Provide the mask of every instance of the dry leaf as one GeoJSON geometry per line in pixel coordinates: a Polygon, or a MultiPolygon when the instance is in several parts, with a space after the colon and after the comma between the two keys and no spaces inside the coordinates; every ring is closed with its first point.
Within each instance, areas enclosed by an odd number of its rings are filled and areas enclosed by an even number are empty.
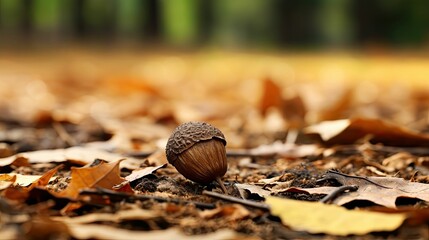
{"type": "Polygon", "coordinates": [[[38,175],[25,175],[12,173],[8,174],[0,174],[0,181],[12,181],[9,179],[15,178],[14,185],[26,187],[29,186],[32,188],[39,186],[45,186],[51,181],[56,179],[52,176],[58,171],[58,169],[63,166],[60,165],[50,170],[43,175],[42,176],[38,175]]]}
{"type": "Polygon", "coordinates": [[[153,167],[148,167],[141,169],[134,170],[131,174],[125,177],[125,179],[129,182],[131,182],[153,173],[157,171],[157,170],[166,166],[167,165],[166,163],[164,164],[159,166],[153,167]]]}
{"type": "Polygon", "coordinates": [[[226,221],[233,221],[240,220],[246,218],[250,215],[250,213],[246,208],[241,205],[235,204],[231,205],[229,205],[221,206],[215,209],[207,210],[200,212],[199,216],[205,219],[222,218],[226,221]]]}
{"type": "Polygon", "coordinates": [[[318,134],[326,145],[333,145],[340,144],[344,145],[348,144],[352,144],[361,139],[370,135],[371,136],[370,143],[380,143],[391,146],[416,147],[429,147],[429,135],[421,134],[394,124],[377,119],[372,119],[356,118],[354,119],[348,119],[332,121],[327,121],[305,128],[304,131],[309,134],[318,134]]]}
{"type": "Polygon", "coordinates": [[[264,81],[263,92],[260,104],[260,109],[262,114],[264,115],[266,114],[268,109],[272,107],[275,107],[279,109],[282,107],[282,100],[283,102],[282,95],[282,91],[278,85],[275,82],[268,78],[267,77],[264,81]]]}
{"type": "Polygon", "coordinates": [[[403,169],[415,162],[415,158],[410,154],[406,152],[400,152],[398,153],[393,155],[387,158],[382,161],[382,165],[386,167],[385,169],[390,173],[394,173],[392,172],[403,169]]]}
{"type": "Polygon", "coordinates": [[[0,180],[5,181],[11,181],[7,179],[12,179],[10,178],[14,177],[17,179],[14,181],[14,185],[20,186],[24,186],[25,187],[30,185],[34,182],[38,180],[41,176],[39,175],[25,175],[19,174],[12,173],[8,174],[0,174],[0,180]],[[2,180],[5,179],[7,180],[2,180]]]}
{"type": "Polygon", "coordinates": [[[54,168],[48,171],[44,174],[38,179],[31,184],[30,189],[30,190],[34,188],[35,187],[43,187],[47,185],[50,181],[54,180],[53,175],[55,175],[59,168],[60,169],[64,165],[59,165],[54,168]]]}
{"type": "Polygon", "coordinates": [[[72,180],[65,190],[56,195],[72,198],[77,198],[80,191],[86,188],[103,187],[101,188],[112,189],[116,185],[121,183],[125,180],[120,177],[120,172],[119,167],[120,161],[115,161],[117,162],[103,163],[103,162],[96,166],[92,167],[72,168],[71,171],[71,176],[72,180]]]}
{"type": "Polygon", "coordinates": [[[315,202],[309,202],[271,197],[267,197],[266,202],[270,206],[272,214],[281,218],[282,223],[294,230],[305,231],[316,234],[321,233],[343,236],[352,235],[361,235],[377,231],[392,231],[398,228],[406,218],[406,214],[392,214],[380,213],[357,210],[348,210],[342,207],[315,202]]]}
{"type": "Polygon", "coordinates": [[[113,213],[91,213],[76,217],[55,217],[52,219],[56,221],[65,222],[71,224],[83,224],[99,222],[119,222],[129,220],[148,220],[157,218],[162,215],[158,212],[150,210],[146,210],[138,208],[133,208],[135,209],[124,210],[113,213]]]}
{"type": "Polygon", "coordinates": [[[302,98],[298,95],[292,97],[284,99],[282,102],[282,106],[281,110],[284,118],[287,120],[289,128],[296,129],[301,129],[305,124],[305,118],[307,111],[306,107],[302,98]]]}
{"type": "MultiPolygon", "coordinates": [[[[343,185],[355,185],[359,187],[357,191],[344,193],[333,200],[334,204],[342,205],[355,200],[365,200],[373,202],[380,205],[392,208],[397,208],[395,203],[398,197],[411,198],[417,198],[425,201],[429,201],[429,184],[426,184],[407,181],[401,178],[387,177],[361,177],[351,176],[331,171],[326,176],[326,178],[331,178],[336,180],[343,185]]],[[[292,192],[306,192],[310,194],[328,194],[337,189],[339,187],[321,187],[319,188],[290,188],[285,191],[292,192]]]]}
{"type": "MultiPolygon", "coordinates": [[[[11,164],[19,159],[27,159],[29,163],[37,163],[56,162],[60,162],[71,161],[76,164],[84,165],[93,162],[94,159],[102,159],[108,161],[115,161],[120,159],[124,159],[124,157],[118,154],[87,147],[72,147],[70,148],[62,149],[46,150],[42,150],[22,153],[9,157],[0,159],[0,166],[6,166],[11,164]]],[[[138,168],[141,162],[137,159],[127,157],[121,164],[121,168],[136,169],[138,168]]]]}
{"type": "Polygon", "coordinates": [[[143,239],[147,240],[172,239],[178,240],[185,239],[189,240],[196,239],[216,240],[231,239],[239,239],[239,235],[233,231],[228,229],[219,230],[219,231],[207,234],[191,236],[185,235],[178,229],[174,228],[166,229],[168,230],[140,231],[128,230],[116,228],[110,226],[93,224],[68,224],[66,223],[72,236],[77,239],[116,239],[120,240],[124,239],[131,240],[139,240],[143,239]]]}
{"type": "Polygon", "coordinates": [[[36,216],[32,218],[29,222],[25,223],[23,229],[25,229],[25,235],[24,239],[66,239],[69,235],[69,231],[67,227],[64,223],[58,222],[45,217],[36,216]]]}
{"type": "MultiPolygon", "coordinates": [[[[158,166],[161,165],[168,163],[165,152],[165,150],[158,150],[153,153],[146,159],[149,163],[149,164],[158,166]]],[[[162,144],[163,148],[166,144],[166,142],[162,144]]]]}
{"type": "Polygon", "coordinates": [[[316,144],[310,144],[300,145],[288,143],[283,143],[279,141],[272,142],[274,143],[259,146],[251,149],[245,149],[241,150],[241,149],[228,150],[228,154],[233,155],[242,155],[258,157],[266,157],[277,156],[289,158],[296,158],[303,157],[315,154],[319,148],[316,144]]]}
{"type": "Polygon", "coordinates": [[[262,198],[266,197],[264,196],[269,196],[271,192],[267,190],[265,190],[260,186],[253,185],[247,184],[239,184],[237,183],[233,185],[238,189],[238,190],[241,196],[246,199],[250,197],[248,196],[251,194],[255,194],[262,198]]]}
{"type": "Polygon", "coordinates": [[[10,186],[14,184],[16,182],[17,176],[15,175],[4,174],[0,174],[0,190],[2,190],[6,189],[10,186]]]}

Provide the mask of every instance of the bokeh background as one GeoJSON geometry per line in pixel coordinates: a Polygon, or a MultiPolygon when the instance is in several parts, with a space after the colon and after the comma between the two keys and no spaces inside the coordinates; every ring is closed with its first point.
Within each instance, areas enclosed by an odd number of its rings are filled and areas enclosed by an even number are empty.
{"type": "Polygon", "coordinates": [[[79,42],[91,42],[96,44],[127,43],[131,42],[141,45],[158,45],[180,47],[190,47],[213,46],[237,48],[247,47],[276,49],[299,48],[320,48],[337,47],[356,48],[382,46],[392,48],[427,48],[429,28],[429,5],[428,1],[382,0],[345,1],[337,0],[311,0],[293,1],[271,0],[209,0],[205,1],[191,0],[125,0],[121,1],[111,0],[0,0],[0,41],[2,46],[35,44],[52,46],[79,42]]]}
{"type": "MultiPolygon", "coordinates": [[[[361,117],[384,119],[415,130],[426,132],[429,128],[429,1],[383,0],[332,0],[318,1],[302,0],[292,1],[270,0],[117,0],[0,0],[0,119],[4,122],[33,127],[48,120],[78,124],[90,118],[128,141],[128,147],[145,146],[154,147],[159,139],[165,138],[177,124],[187,121],[207,121],[223,129],[229,140],[229,147],[252,147],[271,142],[274,138],[263,138],[257,141],[251,136],[268,134],[283,141],[289,131],[296,132],[309,125],[328,120],[361,117]]],[[[2,124],[1,129],[10,129],[10,124],[2,124]]]]}

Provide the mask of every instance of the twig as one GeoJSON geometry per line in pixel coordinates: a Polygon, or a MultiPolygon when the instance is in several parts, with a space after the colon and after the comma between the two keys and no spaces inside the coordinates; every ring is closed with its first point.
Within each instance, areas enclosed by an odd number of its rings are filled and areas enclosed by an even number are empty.
{"type": "Polygon", "coordinates": [[[382,188],[391,189],[393,188],[385,186],[373,181],[370,179],[366,177],[358,176],[354,176],[345,174],[338,171],[330,170],[328,170],[326,176],[322,179],[325,180],[330,179],[334,179],[338,181],[339,183],[343,184],[344,181],[342,181],[338,178],[345,178],[343,179],[350,178],[359,179],[370,183],[382,188]]]}
{"type": "Polygon", "coordinates": [[[218,193],[205,190],[203,190],[202,194],[217,198],[227,201],[237,203],[251,207],[257,208],[268,211],[270,210],[269,206],[266,204],[256,202],[242,199],[231,196],[218,193]]]}
{"type": "Polygon", "coordinates": [[[218,178],[217,176],[216,181],[220,186],[224,194],[228,194],[228,192],[223,182],[219,176],[218,178]]]}
{"type": "Polygon", "coordinates": [[[352,185],[345,185],[347,186],[343,186],[339,187],[335,190],[320,200],[319,202],[323,203],[327,203],[327,202],[332,200],[336,198],[339,195],[348,190],[351,191],[356,191],[358,188],[358,186],[352,185]]]}
{"type": "Polygon", "coordinates": [[[69,146],[73,146],[77,145],[77,144],[76,140],[72,138],[68,132],[67,132],[62,124],[57,122],[53,122],[52,124],[53,128],[56,132],[63,142],[67,143],[69,146]]]}
{"type": "Polygon", "coordinates": [[[126,154],[127,156],[137,158],[146,158],[153,154],[156,151],[140,151],[136,152],[130,152],[126,154]]]}
{"type": "Polygon", "coordinates": [[[125,199],[132,202],[136,200],[154,200],[160,202],[170,202],[180,204],[194,204],[196,207],[204,209],[212,209],[216,207],[214,204],[198,202],[171,198],[166,198],[154,196],[142,195],[137,195],[121,192],[116,192],[108,189],[100,188],[95,189],[97,190],[87,189],[83,190],[79,193],[81,194],[88,195],[106,195],[112,197],[117,197],[123,199],[125,199]]]}

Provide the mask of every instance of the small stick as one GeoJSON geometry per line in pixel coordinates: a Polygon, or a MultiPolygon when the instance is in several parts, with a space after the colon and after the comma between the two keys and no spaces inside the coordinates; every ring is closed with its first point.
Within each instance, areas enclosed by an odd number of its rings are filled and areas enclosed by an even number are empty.
{"type": "Polygon", "coordinates": [[[224,194],[228,194],[227,190],[225,186],[220,177],[218,177],[217,176],[216,181],[220,186],[224,194]]]}
{"type": "Polygon", "coordinates": [[[256,202],[242,199],[231,196],[218,193],[210,191],[204,190],[203,190],[202,194],[217,198],[227,201],[237,203],[251,207],[257,208],[268,211],[270,210],[269,206],[266,204],[256,202]]]}
{"type": "Polygon", "coordinates": [[[79,193],[85,195],[92,195],[90,194],[99,195],[105,195],[115,197],[119,197],[122,199],[124,198],[130,201],[141,200],[154,200],[160,202],[171,202],[179,204],[194,204],[196,207],[206,209],[213,209],[216,207],[214,204],[198,202],[171,198],[166,198],[154,196],[142,195],[135,195],[127,193],[121,192],[116,192],[108,189],[100,188],[95,189],[97,190],[87,189],[83,190],[79,193]]]}
{"type": "Polygon", "coordinates": [[[348,190],[351,191],[356,191],[358,188],[358,186],[354,185],[345,185],[347,186],[343,186],[339,187],[335,190],[320,200],[319,202],[323,203],[327,203],[327,202],[332,200],[336,198],[339,195],[348,190]]]}
{"type": "Polygon", "coordinates": [[[77,145],[77,143],[70,135],[66,130],[62,124],[58,122],[53,122],[52,124],[53,128],[56,132],[63,142],[67,143],[69,146],[73,146],[77,145]]]}
{"type": "Polygon", "coordinates": [[[140,151],[136,152],[130,152],[126,154],[127,156],[137,158],[146,158],[153,154],[156,151],[140,151]]]}

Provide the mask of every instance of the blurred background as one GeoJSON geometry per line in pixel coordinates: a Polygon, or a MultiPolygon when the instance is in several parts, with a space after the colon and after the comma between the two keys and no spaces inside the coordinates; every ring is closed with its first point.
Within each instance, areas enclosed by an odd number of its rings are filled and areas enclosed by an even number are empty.
{"type": "MultiPolygon", "coordinates": [[[[287,132],[296,132],[309,125],[323,121],[357,117],[380,118],[420,131],[429,131],[429,1],[409,0],[300,0],[292,1],[269,0],[0,0],[0,131],[19,125],[36,126],[50,121],[80,124],[89,117],[125,140],[130,148],[146,144],[152,148],[159,139],[165,138],[177,124],[187,121],[207,121],[221,128],[228,137],[230,147],[249,147],[271,142],[273,138],[255,139],[254,135],[266,135],[283,140],[287,132]]],[[[12,142],[11,136],[2,134],[0,140],[12,142]]]]}
{"type": "Polygon", "coordinates": [[[429,42],[429,5],[428,1],[382,0],[343,1],[339,0],[309,0],[293,1],[271,0],[209,0],[205,1],[191,0],[13,0],[0,0],[0,43],[2,47],[17,45],[21,48],[26,46],[43,45],[49,46],[76,43],[108,44],[117,43],[182,47],[191,47],[212,46],[238,48],[248,47],[265,49],[346,47],[351,48],[371,47],[412,48],[422,47],[427,49],[429,42]]]}

